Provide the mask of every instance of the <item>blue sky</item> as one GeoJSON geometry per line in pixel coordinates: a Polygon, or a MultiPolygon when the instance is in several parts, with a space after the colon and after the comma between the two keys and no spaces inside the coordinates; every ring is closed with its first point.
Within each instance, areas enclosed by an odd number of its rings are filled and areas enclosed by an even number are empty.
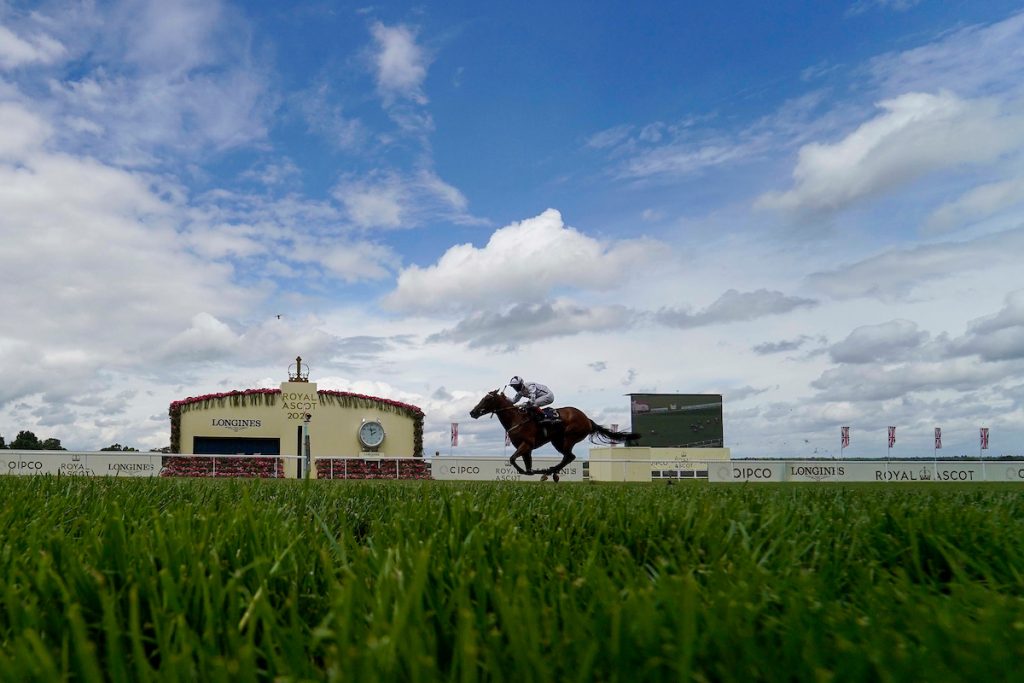
{"type": "Polygon", "coordinates": [[[830,3],[681,3],[632,7],[620,3],[406,4],[171,2],[0,2],[0,260],[5,267],[0,335],[0,435],[26,428],[84,450],[118,442],[149,449],[168,443],[167,404],[186,395],[279,384],[295,354],[304,355],[321,387],[359,391],[415,403],[427,412],[426,449],[446,448],[448,422],[460,421],[465,454],[501,453],[502,436],[494,421],[472,422],[466,413],[483,393],[517,373],[552,386],[559,405],[577,405],[600,422],[627,424],[629,392],[713,392],[725,395],[726,441],[738,457],[835,455],[841,425],[851,425],[851,456],[879,455],[890,423],[899,426],[898,455],[929,455],[933,427],[942,425],[948,452],[977,453],[977,427],[990,426],[993,452],[1019,453],[1024,447],[1024,225],[1024,18],[1020,4],[868,0],[830,3]]]}

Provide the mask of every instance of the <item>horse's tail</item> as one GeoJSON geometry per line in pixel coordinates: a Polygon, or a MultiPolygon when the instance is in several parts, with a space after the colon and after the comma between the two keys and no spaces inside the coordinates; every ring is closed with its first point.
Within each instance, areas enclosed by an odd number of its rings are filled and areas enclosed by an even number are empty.
{"type": "Polygon", "coordinates": [[[634,441],[640,439],[640,434],[626,431],[613,431],[603,426],[596,423],[590,420],[591,430],[590,434],[592,443],[596,440],[605,443],[622,443],[628,441],[634,441]]]}

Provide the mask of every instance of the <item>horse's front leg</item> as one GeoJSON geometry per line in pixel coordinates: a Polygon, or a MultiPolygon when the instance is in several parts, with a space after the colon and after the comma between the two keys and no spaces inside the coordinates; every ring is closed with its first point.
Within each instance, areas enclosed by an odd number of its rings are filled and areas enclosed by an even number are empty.
{"type": "Polygon", "coordinates": [[[519,446],[510,459],[510,463],[520,474],[527,475],[531,475],[535,473],[532,470],[532,450],[524,444],[519,446]],[[518,457],[522,457],[526,468],[525,470],[520,467],[516,461],[518,457]]]}

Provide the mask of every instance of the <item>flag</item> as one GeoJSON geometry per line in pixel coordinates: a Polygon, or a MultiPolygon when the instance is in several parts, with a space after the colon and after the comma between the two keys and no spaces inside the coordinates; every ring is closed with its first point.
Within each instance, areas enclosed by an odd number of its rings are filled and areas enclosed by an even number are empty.
{"type": "Polygon", "coordinates": [[[888,426],[888,444],[889,448],[893,447],[895,443],[896,437],[896,426],[888,426]]]}
{"type": "Polygon", "coordinates": [[[989,428],[983,426],[980,430],[980,445],[981,449],[989,449],[989,428]]]}
{"type": "Polygon", "coordinates": [[[451,446],[454,447],[458,446],[458,423],[454,421],[451,425],[451,446]]]}
{"type": "Polygon", "coordinates": [[[935,449],[942,449],[941,432],[941,428],[937,426],[934,430],[935,449]]]}
{"type": "Polygon", "coordinates": [[[842,426],[841,429],[841,444],[842,448],[848,447],[850,442],[849,430],[849,426],[842,426]]]}

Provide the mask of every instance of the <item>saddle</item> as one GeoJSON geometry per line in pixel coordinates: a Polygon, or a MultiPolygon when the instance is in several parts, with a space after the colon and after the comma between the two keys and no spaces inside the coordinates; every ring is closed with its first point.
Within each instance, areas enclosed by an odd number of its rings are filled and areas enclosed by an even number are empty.
{"type": "Polygon", "coordinates": [[[540,408],[534,407],[531,409],[525,409],[529,416],[540,425],[549,427],[561,425],[561,419],[556,409],[549,407],[540,408]]]}

